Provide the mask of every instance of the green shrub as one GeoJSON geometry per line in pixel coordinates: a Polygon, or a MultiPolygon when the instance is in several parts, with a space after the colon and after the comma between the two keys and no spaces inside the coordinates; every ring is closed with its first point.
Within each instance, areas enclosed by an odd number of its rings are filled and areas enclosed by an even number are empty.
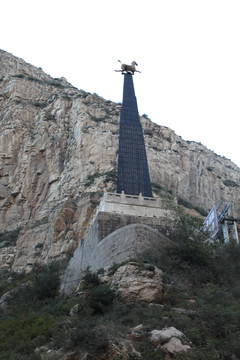
{"type": "Polygon", "coordinates": [[[54,299],[57,294],[60,283],[59,270],[58,265],[51,263],[50,265],[46,265],[42,266],[37,265],[28,276],[26,282],[17,287],[9,297],[7,300],[10,304],[19,304],[26,305],[30,303],[33,304],[39,301],[46,299],[54,299]]]}
{"type": "Polygon", "coordinates": [[[99,285],[99,281],[98,276],[97,274],[90,271],[88,267],[86,271],[85,272],[85,276],[84,274],[83,280],[82,289],[88,289],[99,285]]]}
{"type": "Polygon", "coordinates": [[[103,176],[103,174],[101,173],[96,172],[96,173],[92,175],[88,175],[87,180],[89,180],[85,183],[85,187],[87,187],[91,186],[94,182],[96,178],[103,176]]]}
{"type": "Polygon", "coordinates": [[[104,183],[107,183],[111,181],[114,183],[116,183],[116,181],[117,175],[116,170],[111,170],[107,172],[106,171],[105,176],[106,176],[104,180],[104,183]]]}
{"type": "Polygon", "coordinates": [[[60,82],[55,80],[53,81],[45,81],[46,84],[56,87],[61,88],[66,87],[60,82]]]}
{"type": "Polygon", "coordinates": [[[37,102],[29,102],[30,104],[36,107],[40,108],[44,108],[49,104],[46,102],[41,102],[35,101],[37,102]]]}
{"type": "Polygon", "coordinates": [[[7,231],[0,233],[0,247],[15,246],[18,238],[19,232],[21,231],[21,227],[19,227],[15,230],[11,231],[7,231]]]}
{"type": "Polygon", "coordinates": [[[25,78],[25,75],[23,74],[15,74],[13,75],[12,76],[12,77],[21,78],[25,78]]]}
{"type": "Polygon", "coordinates": [[[144,130],[144,135],[150,135],[148,136],[153,137],[153,131],[152,130],[147,128],[147,129],[144,130]]]}
{"type": "Polygon", "coordinates": [[[86,306],[91,308],[94,314],[99,313],[103,313],[109,309],[110,305],[112,305],[113,301],[115,297],[114,291],[110,289],[109,285],[101,285],[99,281],[97,273],[92,273],[88,268],[85,272],[83,279],[82,289],[86,291],[85,300],[80,304],[84,307],[86,306]]]}
{"type": "Polygon", "coordinates": [[[155,266],[150,264],[146,264],[144,267],[146,270],[151,271],[155,271],[155,266]]]}
{"type": "MultiPolygon", "coordinates": [[[[96,355],[97,357],[100,355],[105,355],[109,344],[109,335],[111,331],[106,325],[104,327],[101,323],[95,316],[86,316],[84,317],[80,317],[76,322],[74,328],[70,329],[69,332],[67,342],[66,341],[65,334],[63,334],[63,339],[60,339],[60,345],[62,348],[63,343],[67,349],[81,349],[81,351],[86,351],[96,355]]],[[[96,357],[94,356],[92,359],[96,357]]]]}
{"type": "Polygon", "coordinates": [[[48,341],[51,334],[52,329],[55,323],[55,319],[49,314],[36,314],[31,311],[27,312],[18,312],[16,309],[14,314],[1,318],[0,327],[0,354],[2,354],[2,359],[6,360],[8,359],[12,359],[12,355],[17,353],[23,355],[28,356],[36,347],[44,342],[48,341]]]}
{"type": "Polygon", "coordinates": [[[93,309],[94,314],[102,314],[107,311],[108,311],[109,308],[113,303],[115,296],[114,291],[110,289],[109,285],[100,285],[92,288],[87,291],[88,303],[92,310],[93,309]]]}
{"type": "Polygon", "coordinates": [[[55,116],[50,113],[47,113],[44,119],[46,121],[55,121],[56,120],[55,116]]]}
{"type": "Polygon", "coordinates": [[[187,200],[181,197],[177,197],[179,198],[177,200],[179,205],[182,205],[187,208],[192,209],[193,207],[193,205],[187,200]]]}
{"type": "Polygon", "coordinates": [[[232,180],[226,179],[227,180],[223,180],[224,185],[228,187],[239,187],[239,186],[236,182],[232,180]]]}
{"type": "Polygon", "coordinates": [[[109,271],[109,275],[113,275],[121,266],[125,265],[130,262],[136,262],[137,260],[132,258],[130,259],[129,259],[117,264],[115,263],[110,267],[109,271]]]}
{"type": "Polygon", "coordinates": [[[0,270],[0,296],[13,289],[23,283],[26,282],[27,276],[25,273],[18,273],[6,270],[0,270]]]}
{"type": "Polygon", "coordinates": [[[152,190],[158,195],[160,195],[162,190],[163,190],[163,187],[162,186],[158,184],[153,182],[152,184],[151,182],[152,190]]]}
{"type": "Polygon", "coordinates": [[[209,234],[205,230],[202,223],[196,218],[194,218],[188,215],[180,215],[180,218],[175,226],[175,231],[171,234],[172,239],[176,242],[178,246],[170,248],[170,252],[182,261],[183,261],[192,265],[194,264],[203,266],[208,264],[212,261],[213,253],[213,245],[209,241],[209,234]]]}
{"type": "Polygon", "coordinates": [[[240,280],[239,276],[240,272],[240,249],[239,245],[233,242],[223,244],[217,243],[217,246],[215,248],[215,254],[214,261],[212,264],[214,273],[217,280],[217,283],[231,289],[232,294],[238,298],[240,295],[240,280]]]}
{"type": "Polygon", "coordinates": [[[193,209],[195,210],[200,214],[203,216],[207,216],[208,215],[208,211],[207,211],[203,208],[199,206],[195,206],[194,204],[193,209]]]}
{"type": "Polygon", "coordinates": [[[177,202],[178,200],[178,204],[190,209],[193,209],[200,213],[201,215],[206,216],[207,216],[208,212],[206,210],[199,206],[195,205],[192,204],[192,203],[185,199],[181,197],[178,197],[177,202]]]}
{"type": "Polygon", "coordinates": [[[60,280],[58,267],[56,264],[52,263],[49,265],[38,267],[34,270],[35,274],[33,280],[33,285],[34,295],[36,299],[41,300],[48,298],[54,298],[57,294],[58,288],[60,284],[60,280]]]}

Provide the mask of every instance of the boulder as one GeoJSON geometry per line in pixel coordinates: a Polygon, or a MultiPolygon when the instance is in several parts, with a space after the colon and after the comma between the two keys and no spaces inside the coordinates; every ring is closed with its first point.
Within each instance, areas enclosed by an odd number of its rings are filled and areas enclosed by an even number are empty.
{"type": "Polygon", "coordinates": [[[113,275],[111,283],[111,287],[116,290],[120,293],[123,300],[128,301],[142,301],[150,303],[153,302],[159,302],[162,297],[162,271],[154,266],[140,265],[134,262],[131,262],[118,268],[118,269],[113,275]]]}
{"type": "Polygon", "coordinates": [[[186,351],[191,348],[189,345],[186,345],[182,344],[181,340],[175,337],[172,337],[168,342],[163,345],[163,346],[167,351],[171,353],[178,352],[186,351]]]}
{"type": "Polygon", "coordinates": [[[176,327],[168,327],[170,328],[165,328],[161,330],[152,330],[150,334],[151,334],[150,337],[151,342],[156,346],[160,344],[162,344],[161,345],[166,343],[173,337],[177,338],[178,337],[182,337],[183,335],[183,333],[175,328],[176,327]]]}

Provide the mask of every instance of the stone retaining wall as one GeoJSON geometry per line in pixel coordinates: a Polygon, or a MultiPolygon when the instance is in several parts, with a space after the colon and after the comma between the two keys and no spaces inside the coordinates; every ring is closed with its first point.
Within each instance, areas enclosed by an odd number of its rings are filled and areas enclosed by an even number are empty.
{"type": "Polygon", "coordinates": [[[151,252],[156,256],[158,251],[159,253],[163,247],[173,244],[172,242],[156,230],[147,225],[141,224],[131,224],[123,227],[115,231],[103,239],[102,241],[98,242],[98,218],[96,218],[85,240],[81,240],[77,249],[76,249],[67,269],[62,281],[61,291],[65,293],[69,293],[77,286],[84,274],[84,272],[88,267],[94,272],[106,266],[111,266],[115,263],[120,263],[131,258],[140,258],[151,252]]]}
{"type": "Polygon", "coordinates": [[[102,211],[98,213],[98,241],[100,241],[110,234],[116,230],[121,228],[127,225],[134,224],[145,224],[167,236],[168,236],[172,229],[171,222],[171,218],[166,216],[158,217],[152,217],[136,216],[127,214],[111,213],[102,211]]]}

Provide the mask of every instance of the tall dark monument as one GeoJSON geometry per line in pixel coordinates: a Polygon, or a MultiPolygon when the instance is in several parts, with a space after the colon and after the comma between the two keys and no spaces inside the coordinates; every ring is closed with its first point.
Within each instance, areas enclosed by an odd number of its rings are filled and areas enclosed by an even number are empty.
{"type": "Polygon", "coordinates": [[[143,134],[138,111],[137,102],[135,95],[132,73],[128,72],[124,74],[124,80],[123,99],[120,120],[119,150],[118,157],[117,189],[117,193],[125,192],[125,194],[138,195],[141,193],[143,196],[152,197],[152,192],[148,166],[143,134]]]}
{"type": "Polygon", "coordinates": [[[152,197],[152,192],[144,141],[134,89],[132,76],[136,70],[137,63],[133,61],[131,65],[122,64],[122,70],[115,70],[124,74],[123,103],[120,118],[120,128],[117,185],[117,192],[105,192],[100,204],[89,224],[89,229],[85,239],[81,240],[69,264],[62,281],[61,292],[67,294],[73,291],[88,268],[94,272],[106,267],[132,259],[145,259],[146,249],[154,255],[161,251],[161,247],[173,246],[161,232],[167,232],[175,218],[174,211],[166,209],[164,200],[159,197],[152,197]]]}

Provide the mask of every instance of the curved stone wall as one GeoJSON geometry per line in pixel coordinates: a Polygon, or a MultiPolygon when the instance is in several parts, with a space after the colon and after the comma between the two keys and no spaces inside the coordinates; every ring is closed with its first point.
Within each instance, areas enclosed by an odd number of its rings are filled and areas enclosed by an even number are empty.
{"type": "Polygon", "coordinates": [[[96,219],[89,232],[85,240],[81,240],[80,244],[76,250],[72,259],[71,259],[62,282],[62,292],[69,294],[81,279],[85,270],[89,267],[91,271],[95,272],[96,271],[103,267],[110,266],[116,263],[120,263],[131,258],[139,258],[144,257],[144,254],[152,252],[155,256],[164,247],[173,244],[170,240],[156,230],[147,225],[141,224],[133,224],[125,226],[115,231],[106,237],[100,242],[97,241],[97,219],[96,219]]]}
{"type": "Polygon", "coordinates": [[[131,224],[117,230],[106,237],[98,244],[96,258],[94,253],[90,260],[92,270],[95,271],[102,267],[111,266],[115,263],[120,263],[128,259],[138,257],[148,252],[155,252],[164,246],[171,244],[171,241],[157,231],[145,224],[131,224]]]}

